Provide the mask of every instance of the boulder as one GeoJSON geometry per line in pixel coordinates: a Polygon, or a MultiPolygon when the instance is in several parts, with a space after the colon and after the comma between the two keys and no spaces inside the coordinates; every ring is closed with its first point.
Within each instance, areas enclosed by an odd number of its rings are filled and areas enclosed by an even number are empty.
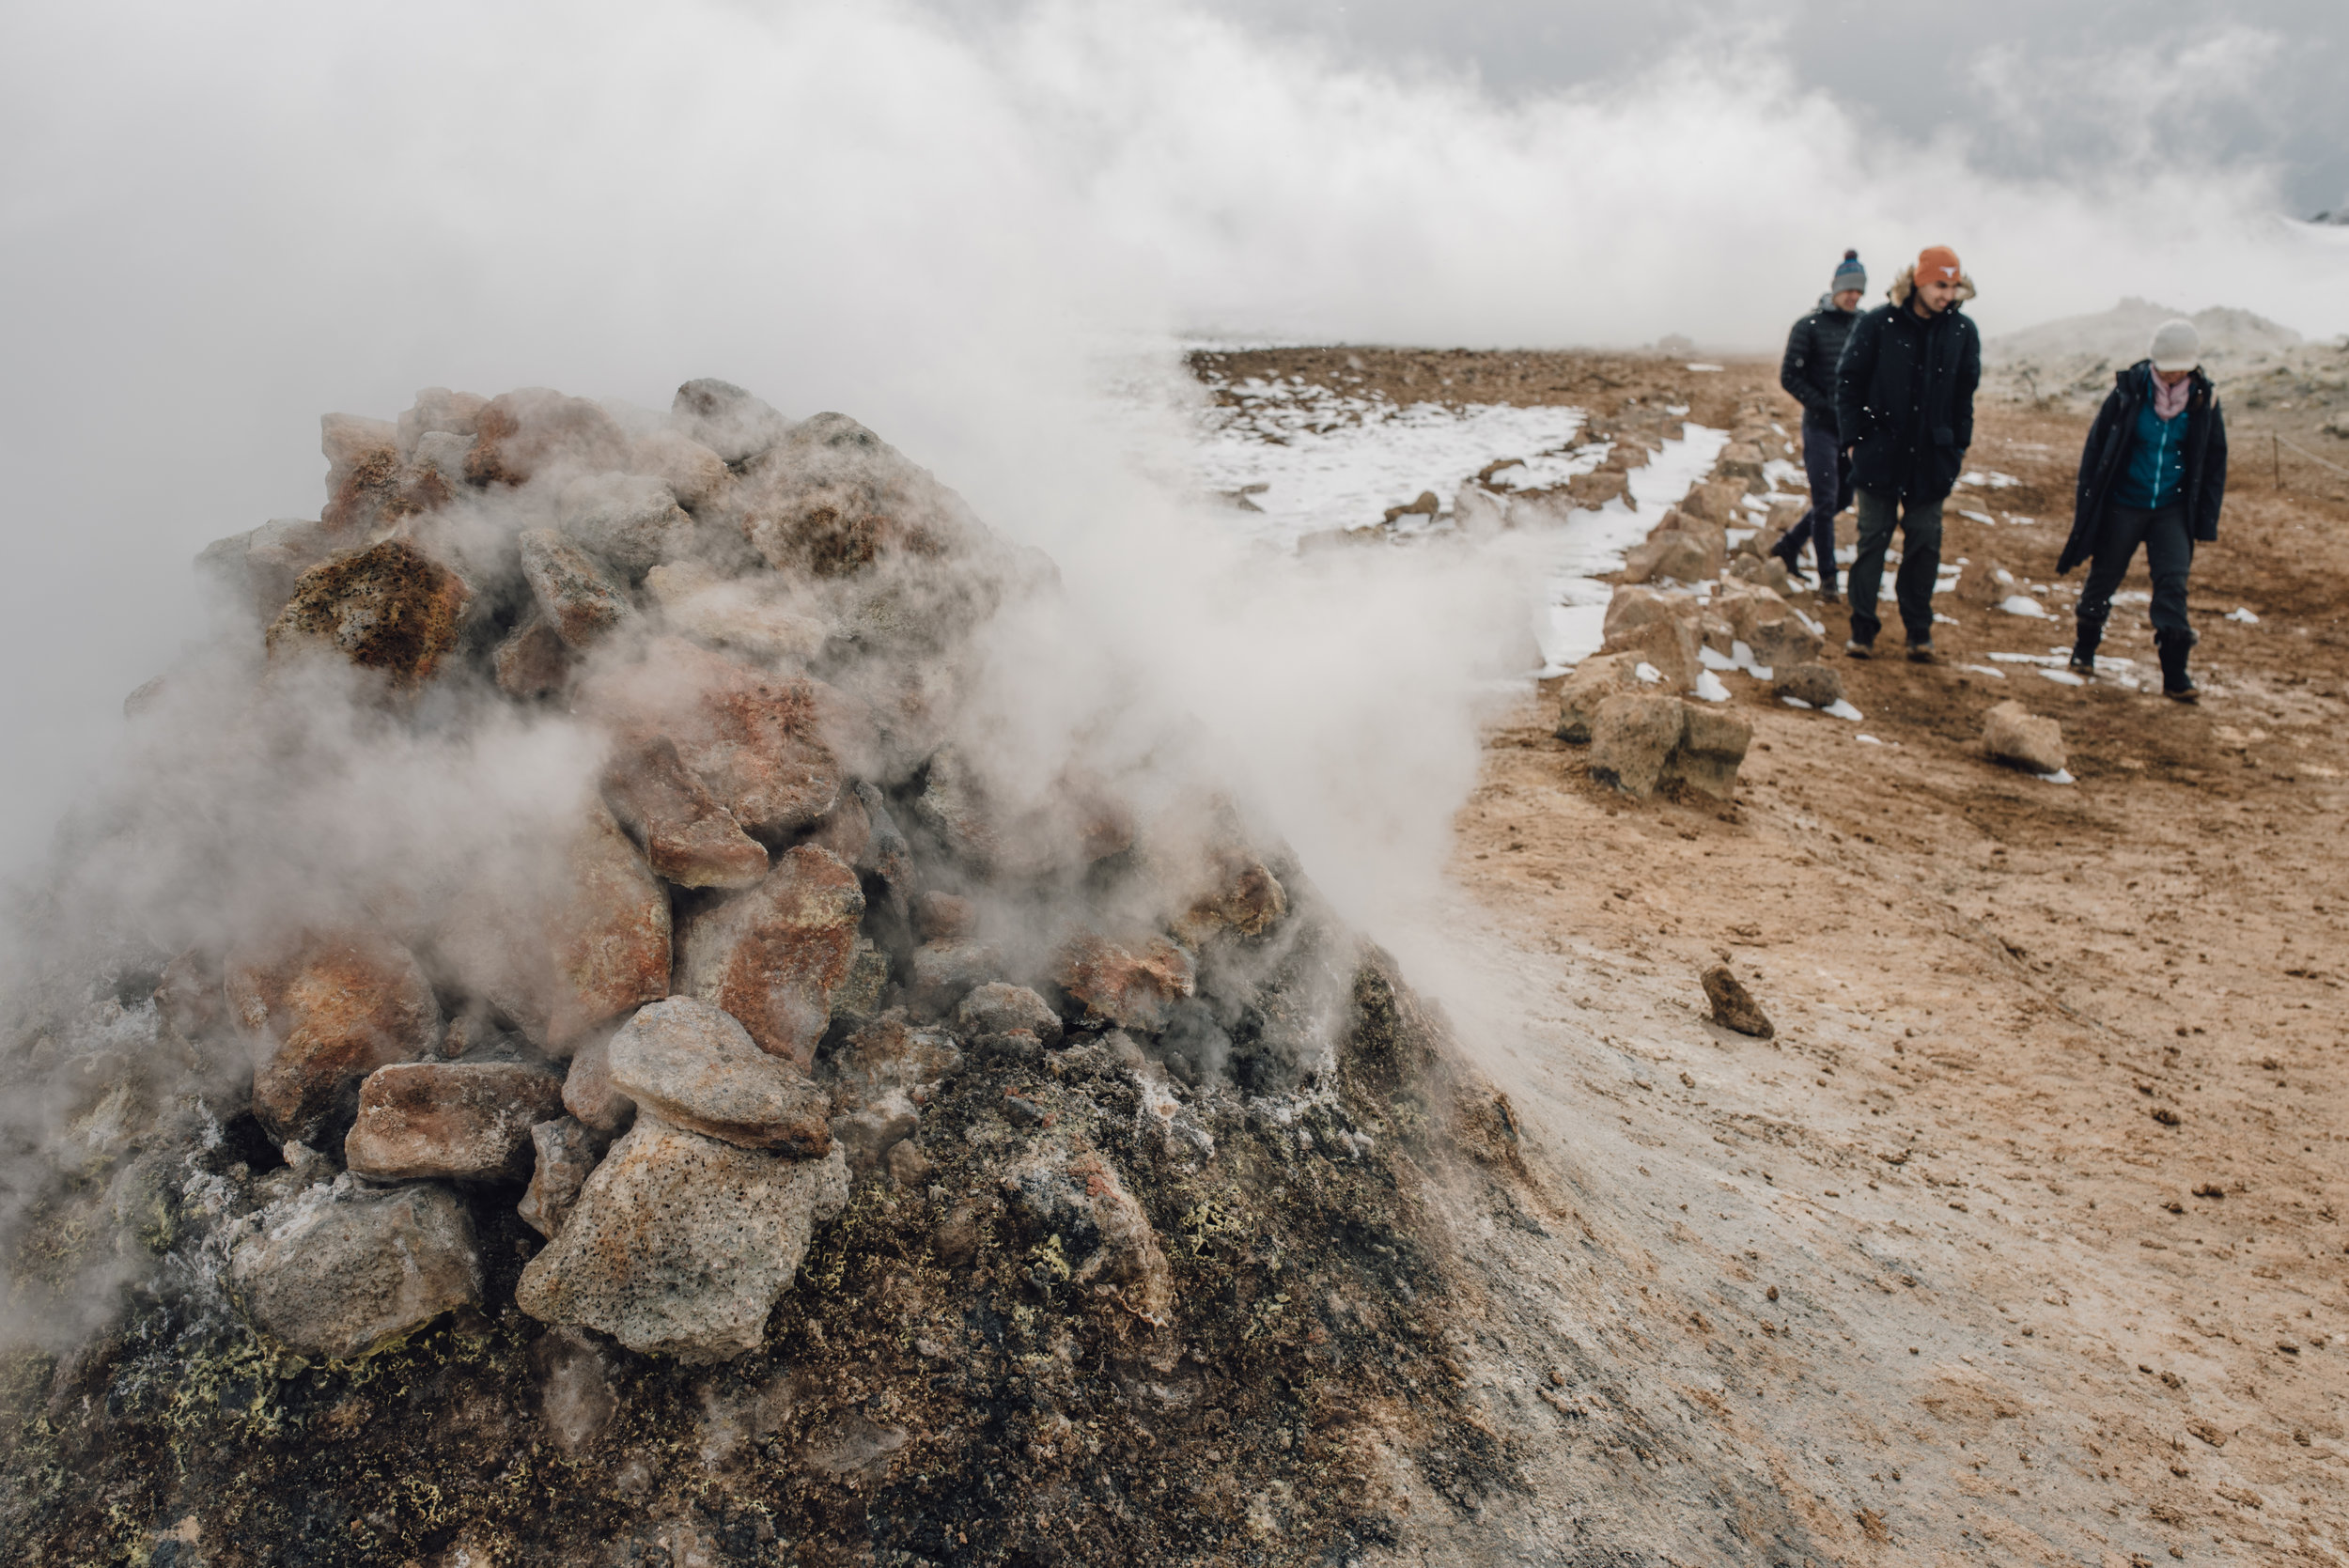
{"type": "Polygon", "coordinates": [[[891,986],[892,969],[890,955],[868,938],[859,935],[850,957],[848,975],[832,994],[831,1009],[834,1026],[842,1024],[860,1025],[881,1013],[891,986]]]}
{"type": "Polygon", "coordinates": [[[848,977],[865,902],[856,873],[827,849],[802,844],[783,854],[761,884],[694,913],[686,924],[678,941],[677,991],[722,1009],[741,1022],[761,1049],[807,1068],[829,1024],[831,996],[848,977]]]}
{"type": "Polygon", "coordinates": [[[1171,1321],[1174,1304],[1171,1269],[1143,1208],[1128,1192],[1110,1157],[1073,1133],[1056,1131],[1037,1140],[1001,1177],[1001,1186],[1013,1218],[1037,1247],[1050,1245],[1067,1269],[1067,1286],[1105,1295],[1147,1325],[1164,1328],[1171,1321]]]}
{"type": "Polygon", "coordinates": [[[1586,745],[1592,741],[1592,724],[1600,704],[1617,692],[1640,691],[1641,686],[1635,674],[1637,655],[1621,653],[1598,655],[1586,659],[1566,675],[1558,689],[1559,715],[1554,736],[1568,744],[1586,745]]]}
{"type": "Polygon", "coordinates": [[[394,1064],[377,1069],[361,1084],[356,1120],[344,1143],[346,1165],[353,1173],[381,1182],[438,1178],[467,1180],[521,1180],[532,1168],[531,1126],[559,1113],[563,1079],[534,1063],[493,1062],[424,1062],[394,1064]]]}
{"type": "Polygon", "coordinates": [[[1637,798],[1652,795],[1685,731],[1685,706],[1676,695],[1659,692],[1624,692],[1602,699],[1591,722],[1591,776],[1637,798]]]}
{"type": "Polygon", "coordinates": [[[321,417],[321,450],[328,460],[327,499],[319,520],[326,530],[348,540],[363,537],[374,528],[399,490],[403,463],[397,427],[389,422],[348,414],[329,413],[321,417]]]}
{"type": "Polygon", "coordinates": [[[1713,599],[1713,610],[1728,621],[1735,638],[1751,643],[1755,626],[1786,617],[1790,608],[1778,593],[1759,584],[1724,585],[1724,590],[1713,599]]]}
{"type": "Polygon", "coordinates": [[[1805,662],[1774,667],[1773,692],[1781,697],[1791,697],[1816,708],[1826,708],[1843,699],[1844,690],[1840,673],[1834,667],[1817,662],[1805,662]]]}
{"type": "MultiPolygon", "coordinates": [[[[1597,470],[1570,476],[1565,485],[1566,494],[1576,505],[1595,509],[1628,495],[1627,477],[1622,467],[1613,466],[1611,453],[1610,462],[1597,470]]],[[[1644,461],[1645,454],[1630,448],[1618,447],[1617,452],[1623,455],[1626,467],[1644,461]]]]}
{"type": "Polygon", "coordinates": [[[716,1007],[691,997],[678,997],[642,1007],[611,1039],[606,1049],[612,1086],[665,1123],[746,1148],[766,1149],[797,1157],[819,1157],[830,1149],[829,1099],[798,1066],[762,1051],[738,1020],[716,1007]]]}
{"type": "Polygon", "coordinates": [[[853,789],[844,790],[832,811],[809,831],[804,841],[830,850],[850,866],[861,866],[869,854],[873,831],[871,814],[862,795],[853,789]]]}
{"type": "Polygon", "coordinates": [[[935,1017],[946,1013],[972,988],[1001,976],[1003,958],[992,945],[972,939],[926,942],[915,949],[910,961],[910,988],[915,1005],[925,1013],[935,1017]]]}
{"type": "Polygon", "coordinates": [[[694,538],[694,520],[681,508],[669,486],[660,478],[614,472],[582,476],[566,485],[559,493],[556,509],[558,530],[630,582],[641,580],[653,568],[688,553],[694,538]]]}
{"type": "Polygon", "coordinates": [[[1703,540],[1676,531],[1662,531],[1631,548],[1626,553],[1621,578],[1625,583],[1640,584],[1660,580],[1686,582],[1702,582],[1718,574],[1719,567],[1703,540]]]}
{"type": "Polygon", "coordinates": [[[1665,783],[1677,783],[1715,800],[1733,800],[1736,776],[1751,739],[1751,724],[1733,711],[1709,704],[1684,704],[1684,733],[1662,769],[1665,783]]]}
{"type": "Polygon", "coordinates": [[[1969,559],[1962,567],[1953,592],[1960,601],[1977,608],[1991,609],[1998,607],[2014,595],[2024,591],[2014,574],[1993,559],[1969,559]]]}
{"type": "Polygon", "coordinates": [[[482,1303],[483,1279],[471,1224],[463,1204],[446,1188],[424,1183],[379,1192],[347,1176],[329,1186],[314,1186],[274,1203],[249,1221],[250,1233],[232,1250],[227,1273],[229,1290],[257,1327],[299,1355],[348,1361],[393,1346],[447,1312],[482,1303]]]}
{"type": "Polygon", "coordinates": [[[533,1318],[607,1333],[639,1354],[670,1356],[692,1364],[731,1358],[758,1349],[771,1308],[794,1279],[817,1221],[844,1208],[848,1195],[845,1163],[837,1150],[825,1159],[792,1159],[677,1127],[646,1114],[613,1147],[587,1180],[562,1228],[522,1271],[516,1292],[517,1306],[533,1318]]]}
{"type": "Polygon", "coordinates": [[[653,874],[680,887],[739,889],[756,884],[770,867],[766,848],[748,836],[702,782],[684,766],[672,740],[654,735],[617,754],[604,771],[604,793],[618,820],[641,837],[653,874]]]}
{"type": "Polygon", "coordinates": [[[518,536],[521,568],[541,616],[569,648],[583,651],[637,619],[637,613],[623,585],[598,558],[552,529],[525,529],[518,536]]]}
{"type": "Polygon", "coordinates": [[[912,912],[916,932],[925,941],[954,941],[972,935],[977,925],[977,908],[972,899],[936,890],[925,890],[913,898],[912,912]]]}
{"type": "Polygon", "coordinates": [[[325,559],[334,547],[335,537],[318,521],[300,519],[277,519],[247,532],[215,541],[195,557],[197,570],[224,590],[232,603],[250,610],[264,628],[273,622],[292,596],[302,574],[325,559]]]}
{"type": "Polygon", "coordinates": [[[826,622],[795,610],[760,582],[724,578],[695,562],[677,562],[654,567],[644,580],[669,629],[699,642],[739,650],[761,660],[804,664],[821,652],[831,634],[826,622]]]}
{"type": "Polygon", "coordinates": [[[1767,541],[1764,546],[1766,550],[1787,534],[1809,512],[1809,502],[1805,496],[1777,496],[1770,501],[1759,538],[1767,541]]]}
{"type": "Polygon", "coordinates": [[[1761,488],[1758,482],[1764,480],[1765,453],[1757,443],[1744,440],[1734,440],[1725,446],[1715,462],[1714,473],[1722,478],[1743,481],[1749,490],[1761,488]]]}
{"type": "Polygon", "coordinates": [[[530,1181],[516,1212],[543,1236],[552,1237],[559,1232],[586,1179],[601,1156],[602,1139],[572,1116],[565,1115],[535,1124],[530,1130],[535,1158],[530,1181]]]}
{"type": "Polygon", "coordinates": [[[564,1052],[598,1024],[668,995],[672,957],[672,918],[668,899],[644,858],[599,800],[591,801],[568,844],[562,897],[548,923],[554,986],[547,1009],[545,1038],[551,1048],[564,1052]]]}
{"type": "Polygon", "coordinates": [[[397,687],[414,688],[429,680],[459,640],[460,617],[472,594],[457,575],[402,539],[387,539],[364,551],[325,561],[302,572],[287,603],[268,628],[265,644],[272,659],[309,647],[332,648],[359,667],[383,672],[397,687]]]}
{"type": "Polygon", "coordinates": [[[675,637],[656,638],[640,663],[599,673],[582,694],[582,709],[629,736],[666,735],[685,766],[746,832],[769,840],[807,828],[832,812],[847,781],[832,737],[848,727],[847,704],[833,689],[802,677],[774,677],[675,637]]]}
{"type": "Polygon", "coordinates": [[[630,444],[620,427],[599,405],[541,387],[507,393],[489,400],[475,414],[476,443],[467,458],[466,476],[472,484],[519,486],[544,473],[597,473],[626,468],[630,444]]]}
{"type": "Polygon", "coordinates": [[[1712,1021],[1734,1032],[1758,1038],[1771,1038],[1775,1028],[1750,993],[1726,965],[1716,965],[1702,972],[1701,983],[1708,1001],[1712,1021]]]}
{"type": "Polygon", "coordinates": [[[673,399],[672,417],[685,435],[713,452],[724,464],[739,464],[770,450],[789,429],[791,421],[741,387],[712,378],[682,383],[673,399]]]}
{"type": "Polygon", "coordinates": [[[656,477],[668,487],[678,505],[693,512],[719,501],[732,481],[725,460],[716,452],[680,430],[660,429],[632,441],[630,473],[656,477]]]}
{"type": "Polygon", "coordinates": [[[894,1146],[915,1132],[931,1087],[960,1068],[963,1056],[954,1037],[941,1031],[913,1026],[901,1010],[892,1010],[854,1032],[836,1057],[835,1098],[838,1111],[830,1124],[833,1136],[846,1145],[854,1163],[866,1168],[882,1159],[894,1146]]]}
{"type": "Polygon", "coordinates": [[[1824,648],[1824,639],[1790,609],[1774,618],[1750,625],[1746,639],[1755,662],[1774,671],[1781,667],[1816,663],[1824,648]]]}
{"type": "Polygon", "coordinates": [[[399,416],[396,429],[398,451],[403,459],[414,459],[422,452],[427,436],[439,435],[459,442],[468,449],[478,433],[480,414],[489,400],[477,395],[436,387],[419,390],[411,408],[399,416]]]}
{"type": "Polygon", "coordinates": [[[1602,623],[1602,637],[1610,640],[1656,621],[1695,620],[1701,613],[1703,608],[1692,595],[1679,591],[1626,584],[1613,588],[1602,623]]]}
{"type": "Polygon", "coordinates": [[[788,429],[771,447],[746,462],[737,497],[744,536],[768,565],[784,573],[839,578],[862,571],[886,556],[936,557],[967,536],[972,525],[961,499],[875,434],[845,415],[826,411],[788,429]]]}
{"type": "Polygon", "coordinates": [[[1289,908],[1285,890],[1263,860],[1240,844],[1223,845],[1206,853],[1201,868],[1207,885],[1190,895],[1190,902],[1172,924],[1177,934],[1194,948],[1223,929],[1247,938],[1261,936],[1281,920],[1289,908]]]}
{"type": "Polygon", "coordinates": [[[607,1038],[593,1038],[581,1045],[570,1061],[562,1089],[562,1103],[571,1117],[592,1132],[609,1137],[625,1130],[635,1114],[636,1106],[612,1080],[607,1038]]]}
{"type": "Polygon", "coordinates": [[[545,616],[534,608],[518,627],[498,644],[491,656],[495,682],[508,696],[528,700],[559,692],[568,682],[574,661],[568,647],[545,616]]]}
{"type": "Polygon", "coordinates": [[[963,998],[956,1012],[956,1025],[967,1036],[973,1037],[1026,1031],[1043,1044],[1057,1043],[1062,1033],[1061,1020],[1042,996],[1030,987],[995,982],[977,986],[963,998]]]}
{"type": "Polygon", "coordinates": [[[274,1140],[313,1142],[355,1104],[360,1081],[379,1067],[421,1057],[437,1039],[443,1017],[423,970],[407,948],[380,931],[363,927],[311,933],[275,951],[233,954],[226,966],[225,988],[231,1017],[263,1053],[254,1078],[252,1110],[274,1140]]]}
{"type": "Polygon", "coordinates": [[[1692,614],[1686,619],[1654,620],[1632,628],[1620,635],[1608,638],[1602,644],[1601,653],[1631,655],[1634,664],[1647,663],[1658,672],[1662,691],[1674,694],[1693,688],[1702,668],[1698,654],[1700,629],[1698,618],[1692,614]]]}
{"type": "Polygon", "coordinates": [[[1196,994],[1196,972],[1190,956],[1162,936],[1122,943],[1090,931],[1075,937],[1063,947],[1055,961],[1052,979],[1088,1018],[1154,1033],[1166,1027],[1174,1003],[1196,994]]]}
{"type": "Polygon", "coordinates": [[[2009,700],[1991,707],[1984,720],[1983,749],[1993,760],[2042,775],[2064,771],[2067,759],[2060,725],[2055,719],[2030,714],[2019,702],[2009,700]]]}
{"type": "Polygon", "coordinates": [[[1681,511],[1721,528],[1744,524],[1743,497],[1750,491],[1750,482],[1743,480],[1717,480],[1694,485],[1679,505],[1681,511]]]}
{"type": "MultiPolygon", "coordinates": [[[[1765,587],[1781,597],[1795,591],[1794,580],[1782,560],[1764,554],[1757,550],[1735,556],[1727,567],[1728,577],[1765,587]]],[[[1747,545],[1756,545],[1759,536],[1743,541],[1747,545]]]]}

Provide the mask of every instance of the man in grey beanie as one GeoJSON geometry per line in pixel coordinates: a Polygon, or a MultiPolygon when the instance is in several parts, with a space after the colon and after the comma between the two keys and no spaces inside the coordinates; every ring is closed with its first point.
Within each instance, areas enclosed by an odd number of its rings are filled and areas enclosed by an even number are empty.
{"type": "Polygon", "coordinates": [[[1866,287],[1866,274],[1855,249],[1846,251],[1817,307],[1793,325],[1781,363],[1781,386],[1802,405],[1801,442],[1812,505],[1772,550],[1793,573],[1805,542],[1813,548],[1821,598],[1829,604],[1838,600],[1833,520],[1852,501],[1851,460],[1838,436],[1834,401],[1836,367],[1866,287]]]}
{"type": "Polygon", "coordinates": [[[2115,593],[2140,546],[2144,547],[2152,588],[2151,616],[2166,696],[2191,703],[2201,695],[2187,672],[2187,656],[2198,639],[2186,620],[2186,582],[2196,542],[2215,540],[2226,481],[2227,447],[2223,415],[2213,383],[2199,366],[2199,333],[2190,321],[2173,318],[2155,331],[2147,358],[2120,372],[2089,434],[2078,473],[2074,525],[2058,565],[2059,576],[2086,559],[2092,564],[2077,608],[2077,640],[2070,662],[2074,672],[2093,675],[2095,656],[2115,593]]]}

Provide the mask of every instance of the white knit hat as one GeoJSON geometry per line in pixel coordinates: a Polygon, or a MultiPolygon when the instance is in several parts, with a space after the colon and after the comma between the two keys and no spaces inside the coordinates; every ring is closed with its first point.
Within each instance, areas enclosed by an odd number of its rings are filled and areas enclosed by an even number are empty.
{"type": "Polygon", "coordinates": [[[2149,353],[2155,369],[2166,372],[2188,371],[2198,367],[2200,361],[2200,339],[2198,331],[2191,321],[2182,318],[2174,318],[2158,327],[2152,340],[2149,353]]]}

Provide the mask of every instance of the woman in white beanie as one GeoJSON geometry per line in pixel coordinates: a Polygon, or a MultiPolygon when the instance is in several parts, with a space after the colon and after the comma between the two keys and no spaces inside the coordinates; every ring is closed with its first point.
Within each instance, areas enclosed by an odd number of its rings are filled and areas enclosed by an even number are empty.
{"type": "Polygon", "coordinates": [[[2196,543],[2215,540],[2226,481],[2227,447],[2223,417],[2212,380],[2199,368],[2199,333],[2190,321],[2173,318],[2155,331],[2147,359],[2121,371],[2088,436],[2078,474],[2074,525],[2058,565],[2059,576],[2086,559],[2092,567],[2078,603],[2072,670],[2090,675],[2115,591],[2142,544],[2152,582],[2151,618],[2167,696],[2192,703],[2201,695],[2187,673],[2187,657],[2197,639],[2186,619],[2186,582],[2196,543]]]}

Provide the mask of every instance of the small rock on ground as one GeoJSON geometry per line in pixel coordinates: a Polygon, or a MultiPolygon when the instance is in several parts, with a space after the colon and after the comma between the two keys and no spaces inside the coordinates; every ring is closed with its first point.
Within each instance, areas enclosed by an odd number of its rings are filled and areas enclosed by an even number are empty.
{"type": "Polygon", "coordinates": [[[1716,965],[1703,971],[1701,981],[1710,1005],[1713,1021],[1735,1032],[1757,1038],[1772,1038],[1776,1030],[1756,1001],[1726,965],[1716,965]]]}

